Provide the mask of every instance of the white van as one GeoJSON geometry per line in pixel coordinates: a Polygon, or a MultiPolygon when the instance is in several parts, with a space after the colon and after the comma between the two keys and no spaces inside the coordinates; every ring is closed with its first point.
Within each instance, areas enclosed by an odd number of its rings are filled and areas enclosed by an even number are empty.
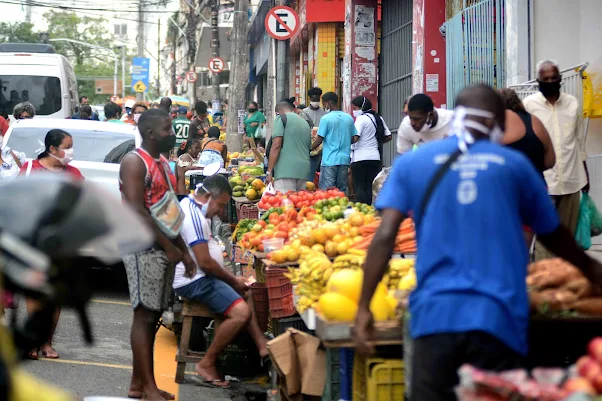
{"type": "Polygon", "coordinates": [[[68,59],[59,54],[38,52],[35,44],[23,44],[22,50],[18,50],[15,43],[12,48],[0,49],[0,115],[12,117],[14,106],[21,102],[28,101],[32,103],[36,110],[36,118],[69,118],[73,113],[78,101],[77,84],[76,77],[68,59]]]}

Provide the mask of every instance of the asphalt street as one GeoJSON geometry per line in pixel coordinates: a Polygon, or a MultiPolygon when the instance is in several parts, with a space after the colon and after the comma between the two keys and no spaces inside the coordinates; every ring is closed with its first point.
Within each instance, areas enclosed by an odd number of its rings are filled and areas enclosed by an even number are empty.
{"type": "MultiPolygon", "coordinates": [[[[78,400],[91,396],[126,397],[130,381],[132,359],[129,336],[132,317],[132,310],[129,302],[126,278],[124,271],[94,271],[93,282],[96,290],[89,308],[95,342],[91,347],[84,342],[78,319],[73,311],[66,310],[62,312],[53,345],[60,355],[59,359],[53,360],[41,358],[37,361],[23,361],[25,369],[39,378],[72,392],[78,400]]],[[[193,364],[187,367],[186,382],[180,386],[174,382],[176,366],[175,359],[177,347],[176,335],[162,327],[158,334],[155,346],[155,378],[160,388],[178,395],[177,400],[213,401],[236,400],[260,400],[265,393],[267,378],[263,377],[249,382],[234,383],[232,388],[227,390],[206,388],[194,383],[196,375],[193,364]]],[[[24,303],[22,302],[18,311],[20,316],[24,316],[24,303]]]]}

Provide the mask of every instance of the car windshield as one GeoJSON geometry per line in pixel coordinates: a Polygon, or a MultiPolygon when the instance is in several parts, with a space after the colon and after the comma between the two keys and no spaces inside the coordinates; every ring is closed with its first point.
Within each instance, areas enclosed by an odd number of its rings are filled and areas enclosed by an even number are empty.
{"type": "MultiPolygon", "coordinates": [[[[73,136],[74,148],[74,159],[80,161],[103,162],[106,156],[116,147],[129,140],[134,140],[134,135],[126,133],[80,129],[70,129],[64,130],[73,136]]],[[[33,159],[44,149],[44,140],[49,128],[35,127],[14,127],[6,145],[16,151],[25,153],[28,158],[33,159]]]]}
{"type": "Polygon", "coordinates": [[[0,75],[1,86],[0,97],[0,115],[7,116],[13,115],[14,106],[22,102],[27,101],[31,102],[35,108],[37,115],[49,115],[57,112],[61,110],[61,86],[59,77],[16,75],[0,75]]]}

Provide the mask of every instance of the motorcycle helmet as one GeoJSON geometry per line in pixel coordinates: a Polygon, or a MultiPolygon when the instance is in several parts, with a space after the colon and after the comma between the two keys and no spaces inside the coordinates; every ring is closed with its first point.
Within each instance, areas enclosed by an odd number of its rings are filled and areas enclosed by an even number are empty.
{"type": "Polygon", "coordinates": [[[86,340],[91,342],[92,338],[85,307],[91,295],[88,285],[87,275],[88,267],[95,266],[111,265],[121,260],[122,256],[149,248],[154,242],[152,231],[137,213],[117,197],[105,192],[93,183],[74,180],[66,175],[51,173],[41,173],[0,184],[0,270],[3,274],[4,286],[12,291],[39,300],[44,307],[37,320],[35,315],[24,325],[30,337],[23,333],[22,342],[16,336],[15,344],[26,352],[35,341],[44,341],[54,310],[62,306],[73,307],[78,312],[86,340]]]}

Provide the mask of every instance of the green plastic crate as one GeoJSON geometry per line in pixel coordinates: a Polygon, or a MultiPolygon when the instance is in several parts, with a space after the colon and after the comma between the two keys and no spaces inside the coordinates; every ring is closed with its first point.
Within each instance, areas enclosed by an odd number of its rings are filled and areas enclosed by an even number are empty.
{"type": "Polygon", "coordinates": [[[322,401],[338,401],[340,397],[340,387],[341,383],[340,376],[340,350],[337,348],[326,348],[326,360],[327,364],[326,375],[326,381],[322,401]]]}

